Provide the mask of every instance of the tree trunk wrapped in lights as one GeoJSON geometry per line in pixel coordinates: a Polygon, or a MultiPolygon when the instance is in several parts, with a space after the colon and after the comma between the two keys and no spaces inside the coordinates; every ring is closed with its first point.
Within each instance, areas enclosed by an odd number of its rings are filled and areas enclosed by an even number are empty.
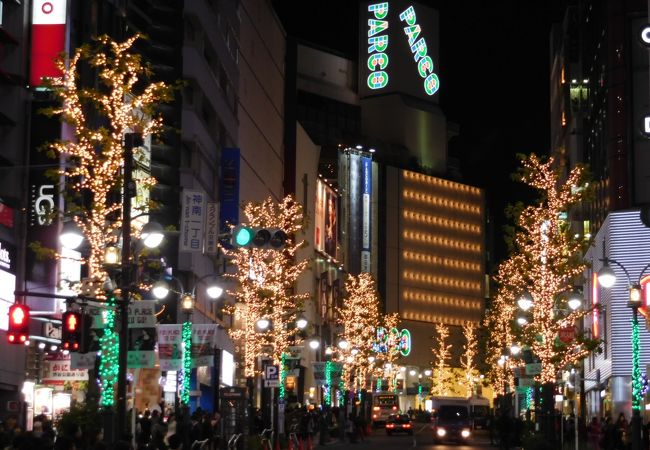
{"type": "MultiPolygon", "coordinates": [[[[374,348],[377,337],[377,327],[381,325],[381,316],[379,310],[379,300],[375,281],[370,273],[362,273],[357,276],[349,275],[345,283],[345,296],[342,307],[337,309],[337,323],[343,329],[338,338],[346,339],[349,346],[346,353],[338,356],[343,365],[346,375],[344,379],[347,383],[351,379],[355,379],[355,385],[365,389],[367,376],[373,365],[368,358],[374,355],[374,348]]],[[[354,387],[346,385],[347,390],[354,387]]]]}
{"type": "Polygon", "coordinates": [[[466,320],[462,327],[465,343],[463,347],[463,354],[461,360],[461,366],[465,374],[464,381],[464,385],[467,391],[467,396],[473,396],[474,378],[476,370],[475,363],[477,343],[475,339],[476,327],[475,323],[466,320]]]}
{"type": "Polygon", "coordinates": [[[554,382],[559,370],[582,359],[598,344],[576,333],[576,338],[570,342],[563,342],[558,338],[562,329],[573,327],[577,320],[591,312],[589,308],[573,311],[568,307],[568,295],[573,289],[574,282],[582,277],[586,265],[582,256],[589,243],[584,238],[576,237],[566,218],[571,208],[583,200],[588,191],[584,166],[576,166],[564,176],[561,162],[552,157],[545,162],[536,156],[532,155],[523,160],[523,166],[519,173],[519,179],[540,193],[540,201],[535,205],[526,207],[520,212],[516,222],[517,226],[512,243],[513,254],[501,264],[496,282],[504,296],[503,301],[514,305],[494,312],[509,317],[514,322],[515,301],[525,291],[532,296],[532,307],[529,313],[529,323],[517,328],[519,341],[530,348],[541,363],[541,373],[536,379],[543,383],[554,382]]]}
{"type": "Polygon", "coordinates": [[[295,283],[308,264],[308,260],[296,261],[296,252],[304,244],[295,242],[294,237],[304,226],[303,207],[290,196],[286,196],[279,204],[270,197],[260,203],[250,202],[243,207],[247,226],[282,229],[288,236],[285,247],[281,250],[257,248],[247,248],[223,249],[226,256],[230,257],[238,270],[234,273],[225,275],[238,281],[238,289],[229,292],[238,302],[226,309],[235,316],[235,326],[229,330],[231,337],[239,344],[245,376],[252,377],[256,374],[255,364],[256,358],[267,350],[276,365],[282,362],[282,355],[290,345],[298,343],[295,330],[291,328],[304,301],[310,297],[308,293],[295,293],[295,283]],[[268,318],[272,324],[270,330],[263,332],[257,329],[256,323],[259,318],[268,318]]]}
{"type": "MultiPolygon", "coordinates": [[[[117,194],[121,185],[120,173],[123,162],[124,147],[123,142],[125,133],[136,132],[145,137],[162,132],[162,119],[156,112],[157,105],[172,100],[171,88],[162,82],[146,83],[150,71],[139,54],[129,53],[139,34],[122,43],[115,42],[106,36],[99,37],[95,45],[85,45],[78,48],[70,60],[60,59],[55,63],[63,74],[63,85],[53,87],[54,94],[62,101],[61,107],[46,109],[49,114],[59,115],[74,130],[74,140],[50,143],[49,149],[57,155],[65,158],[67,164],[58,172],[66,181],[64,189],[71,197],[66,206],[66,212],[78,225],[89,243],[89,253],[87,260],[89,276],[101,286],[106,277],[102,264],[105,246],[117,243],[122,225],[119,213],[122,207],[117,194]],[[82,63],[88,64],[96,73],[99,86],[82,87],[79,72],[82,63]]],[[[137,180],[141,185],[151,187],[156,181],[150,177],[137,180]]],[[[133,155],[136,161],[143,157],[142,149],[136,148],[133,155]]]]}
{"type": "Polygon", "coordinates": [[[434,325],[434,329],[437,336],[434,336],[434,344],[431,349],[433,356],[432,366],[433,366],[431,394],[437,396],[448,395],[448,388],[447,384],[450,380],[448,363],[451,358],[450,350],[452,345],[447,343],[449,335],[449,327],[441,322],[434,325]]]}

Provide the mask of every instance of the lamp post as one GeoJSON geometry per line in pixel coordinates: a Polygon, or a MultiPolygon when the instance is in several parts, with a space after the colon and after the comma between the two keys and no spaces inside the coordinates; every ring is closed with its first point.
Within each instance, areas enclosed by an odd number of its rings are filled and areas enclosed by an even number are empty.
{"type": "MultiPolygon", "coordinates": [[[[552,423],[554,413],[554,409],[552,405],[554,385],[553,381],[543,384],[541,388],[544,394],[542,399],[542,416],[540,423],[543,433],[552,433],[553,428],[552,423]]],[[[582,297],[574,286],[565,299],[568,310],[564,308],[553,308],[553,314],[564,313],[566,317],[579,309],[582,305],[582,297]]],[[[528,291],[524,291],[517,300],[518,307],[526,314],[534,305],[533,297],[528,291]]],[[[521,316],[517,318],[517,322],[522,328],[529,324],[527,317],[521,316]]],[[[511,347],[511,354],[515,357],[515,352],[519,353],[522,349],[516,344],[514,353],[511,347]]],[[[537,382],[536,384],[536,399],[539,392],[537,382]]]]}
{"type": "Polygon", "coordinates": [[[641,450],[641,418],[640,414],[642,399],[642,394],[640,360],[638,310],[642,305],[642,290],[640,285],[640,281],[647,269],[650,268],[650,264],[646,265],[642,270],[639,276],[639,281],[635,284],[632,283],[631,278],[626,268],[616,260],[609,258],[605,255],[605,247],[603,244],[603,257],[599,260],[603,262],[603,266],[598,273],[598,281],[604,288],[611,288],[616,283],[616,275],[610,264],[611,262],[622,269],[626,276],[628,283],[629,296],[627,306],[632,309],[632,374],[631,378],[632,390],[632,402],[631,435],[632,450],[641,450]]]}

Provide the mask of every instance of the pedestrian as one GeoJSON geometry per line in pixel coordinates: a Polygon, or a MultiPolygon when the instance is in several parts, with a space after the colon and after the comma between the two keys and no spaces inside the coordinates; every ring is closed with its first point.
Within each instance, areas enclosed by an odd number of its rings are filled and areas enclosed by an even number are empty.
{"type": "Polygon", "coordinates": [[[353,413],[349,413],[348,419],[345,423],[345,433],[347,436],[350,443],[356,443],[356,437],[355,430],[354,417],[353,413]]]}
{"type": "Polygon", "coordinates": [[[626,450],[626,445],[628,434],[628,423],[623,412],[621,412],[616,423],[615,428],[615,444],[614,448],[617,450],[626,450]]]}
{"type": "Polygon", "coordinates": [[[587,437],[588,445],[590,450],[599,450],[599,448],[601,437],[601,426],[599,421],[597,417],[593,417],[591,421],[587,427],[587,437]]]}

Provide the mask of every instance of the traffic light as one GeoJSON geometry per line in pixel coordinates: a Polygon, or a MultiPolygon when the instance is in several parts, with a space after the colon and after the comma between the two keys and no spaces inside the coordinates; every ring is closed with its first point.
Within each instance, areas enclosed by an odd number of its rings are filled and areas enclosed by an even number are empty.
{"type": "Polygon", "coordinates": [[[284,231],[278,228],[251,227],[247,226],[237,226],[233,228],[232,237],[232,242],[233,247],[248,248],[269,249],[280,250],[286,245],[287,235],[284,231]]]}
{"type": "Polygon", "coordinates": [[[81,343],[82,329],[82,316],[80,312],[66,311],[62,316],[62,347],[64,350],[75,351],[79,351],[81,343]]]}
{"type": "Polygon", "coordinates": [[[12,344],[23,344],[29,339],[29,330],[30,308],[23,304],[13,304],[9,310],[9,321],[7,335],[8,342],[12,344]]]}

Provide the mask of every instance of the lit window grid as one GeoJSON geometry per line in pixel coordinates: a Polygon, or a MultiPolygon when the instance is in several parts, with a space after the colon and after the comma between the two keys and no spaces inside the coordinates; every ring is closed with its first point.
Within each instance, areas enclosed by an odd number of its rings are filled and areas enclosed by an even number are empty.
{"type": "Polygon", "coordinates": [[[415,262],[418,266],[431,265],[446,269],[452,269],[456,271],[473,272],[479,274],[483,274],[482,266],[480,262],[466,260],[455,258],[443,257],[426,253],[404,250],[402,253],[402,259],[407,262],[415,262]]]}
{"type": "Polygon", "coordinates": [[[471,186],[452,181],[418,173],[409,171],[402,171],[404,179],[427,185],[432,187],[439,188],[452,192],[465,194],[476,198],[479,202],[482,197],[481,189],[471,186]]]}
{"type": "Polygon", "coordinates": [[[421,244],[434,245],[465,252],[470,252],[476,254],[481,254],[482,250],[482,244],[476,244],[461,240],[450,238],[446,236],[435,235],[430,233],[420,232],[409,229],[405,229],[402,234],[404,239],[410,241],[415,241],[421,244]]]}
{"type": "Polygon", "coordinates": [[[473,297],[453,295],[446,293],[437,293],[429,291],[416,290],[408,288],[402,290],[402,299],[410,303],[415,303],[430,306],[434,305],[447,309],[452,308],[465,310],[467,312],[482,310],[483,300],[477,297],[473,297]]]}
{"type": "Polygon", "coordinates": [[[457,232],[460,231],[480,237],[482,234],[482,230],[480,224],[476,223],[469,223],[465,221],[456,220],[436,215],[428,214],[411,210],[404,210],[403,213],[404,223],[413,222],[421,224],[432,225],[457,232]]]}
{"type": "Polygon", "coordinates": [[[458,317],[451,316],[446,314],[444,315],[435,314],[406,309],[400,312],[403,320],[408,320],[431,323],[442,323],[455,326],[460,326],[469,321],[478,324],[480,320],[480,313],[476,312],[476,317],[463,316],[459,315],[458,317]]]}
{"type": "Polygon", "coordinates": [[[419,190],[409,189],[407,188],[403,190],[402,198],[419,203],[423,203],[427,205],[450,210],[456,213],[460,212],[477,216],[482,216],[482,209],[480,205],[477,206],[462,200],[454,200],[448,197],[444,197],[430,192],[419,190]]]}
{"type": "Polygon", "coordinates": [[[404,270],[402,273],[402,279],[410,282],[427,285],[433,288],[441,288],[447,290],[470,292],[479,295],[482,293],[482,281],[477,281],[477,277],[471,278],[460,278],[456,277],[409,270],[404,270]]]}

